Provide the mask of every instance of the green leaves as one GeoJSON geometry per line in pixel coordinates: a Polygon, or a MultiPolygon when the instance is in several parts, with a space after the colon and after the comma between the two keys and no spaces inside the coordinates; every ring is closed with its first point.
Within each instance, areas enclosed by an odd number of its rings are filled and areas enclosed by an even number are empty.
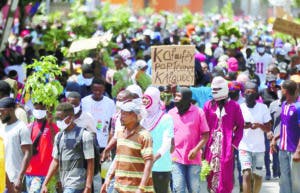
{"type": "Polygon", "coordinates": [[[209,164],[206,160],[203,160],[202,163],[201,171],[200,176],[201,181],[205,181],[207,176],[208,176],[211,170],[211,168],[209,164]]]}
{"type": "Polygon", "coordinates": [[[42,40],[44,43],[46,50],[50,51],[54,51],[55,50],[60,46],[63,41],[68,39],[68,34],[65,30],[61,29],[57,29],[53,28],[55,29],[50,29],[42,38],[42,40]]]}
{"type": "Polygon", "coordinates": [[[35,70],[28,78],[26,82],[25,87],[26,92],[31,93],[31,98],[33,103],[41,103],[46,106],[49,110],[54,107],[58,104],[58,97],[63,91],[63,86],[55,79],[59,76],[61,76],[61,68],[57,64],[57,59],[53,56],[44,56],[46,57],[41,57],[41,61],[35,60],[33,64],[27,66],[27,68],[35,70]]]}

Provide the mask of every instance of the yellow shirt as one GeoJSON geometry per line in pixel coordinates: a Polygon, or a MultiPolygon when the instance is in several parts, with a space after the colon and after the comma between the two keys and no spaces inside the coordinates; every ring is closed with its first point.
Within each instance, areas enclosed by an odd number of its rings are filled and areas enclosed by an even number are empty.
{"type": "Polygon", "coordinates": [[[5,161],[4,157],[5,158],[4,154],[5,152],[4,147],[4,143],[2,138],[0,136],[0,193],[3,192],[4,192],[5,188],[5,179],[6,181],[5,175],[6,177],[5,170],[5,161]]]}

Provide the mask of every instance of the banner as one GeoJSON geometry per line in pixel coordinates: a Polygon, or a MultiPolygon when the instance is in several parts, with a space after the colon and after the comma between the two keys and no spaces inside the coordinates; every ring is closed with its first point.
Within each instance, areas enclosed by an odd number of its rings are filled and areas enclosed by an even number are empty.
{"type": "Polygon", "coordinates": [[[163,86],[173,84],[179,85],[186,86],[194,85],[194,62],[195,46],[187,45],[170,45],[166,46],[152,46],[151,49],[152,71],[152,85],[163,86]]]}
{"type": "Polygon", "coordinates": [[[293,37],[300,37],[300,25],[290,21],[279,18],[276,18],[276,19],[273,25],[273,30],[283,33],[291,35],[293,37]]]}

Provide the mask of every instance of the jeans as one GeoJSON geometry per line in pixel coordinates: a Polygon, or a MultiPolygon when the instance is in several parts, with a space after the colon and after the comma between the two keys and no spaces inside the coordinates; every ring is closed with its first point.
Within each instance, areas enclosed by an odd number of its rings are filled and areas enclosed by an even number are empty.
{"type": "Polygon", "coordinates": [[[280,169],[281,173],[280,180],[280,193],[300,193],[300,185],[299,181],[300,177],[300,163],[298,162],[294,162],[292,159],[293,153],[285,151],[281,151],[280,149],[279,153],[280,169]]]}
{"type": "Polygon", "coordinates": [[[33,176],[27,175],[25,176],[26,180],[26,189],[27,193],[40,193],[42,185],[45,179],[45,177],[43,176],[33,176]]]}
{"type": "Polygon", "coordinates": [[[279,148],[277,145],[276,148],[277,152],[275,152],[272,154],[273,158],[273,166],[272,164],[273,175],[274,179],[276,177],[280,177],[280,169],[279,154],[279,148]]]}
{"type": "Polygon", "coordinates": [[[79,190],[71,188],[64,188],[63,193],[81,193],[85,190],[81,189],[83,190],[79,190]]]}
{"type": "Polygon", "coordinates": [[[271,160],[270,162],[270,142],[267,138],[267,136],[265,132],[264,134],[265,142],[265,146],[266,150],[265,152],[264,159],[266,171],[266,176],[271,177],[270,164],[271,160]]]}
{"type": "Polygon", "coordinates": [[[152,172],[152,176],[153,182],[155,193],[167,193],[169,189],[170,177],[170,172],[152,172]]]}
{"type": "Polygon", "coordinates": [[[102,182],[100,175],[101,174],[98,174],[94,176],[93,179],[93,187],[94,193],[99,193],[101,188],[102,182]]]}
{"type": "Polygon", "coordinates": [[[186,193],[186,189],[188,193],[200,193],[200,173],[201,169],[200,165],[186,165],[174,162],[173,161],[172,170],[173,189],[173,193],[186,193]]]}

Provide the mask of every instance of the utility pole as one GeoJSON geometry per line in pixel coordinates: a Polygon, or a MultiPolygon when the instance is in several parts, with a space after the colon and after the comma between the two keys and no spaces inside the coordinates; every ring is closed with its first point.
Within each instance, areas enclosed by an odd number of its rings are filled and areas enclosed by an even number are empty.
{"type": "Polygon", "coordinates": [[[17,7],[19,0],[11,0],[10,3],[10,5],[8,15],[6,19],[6,20],[5,24],[2,38],[0,46],[0,50],[1,52],[4,48],[5,44],[6,43],[11,32],[12,26],[14,19],[14,15],[17,8],[17,7]]]}

